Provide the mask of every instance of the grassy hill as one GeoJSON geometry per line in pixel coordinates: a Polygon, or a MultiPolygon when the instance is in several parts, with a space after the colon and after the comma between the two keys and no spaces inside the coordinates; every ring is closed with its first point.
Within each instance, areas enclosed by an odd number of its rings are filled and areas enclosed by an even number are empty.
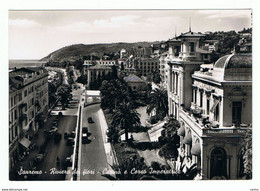
{"type": "Polygon", "coordinates": [[[157,42],[146,42],[126,43],[120,42],[120,43],[100,44],[92,44],[88,45],[84,44],[77,44],[64,47],[55,51],[51,53],[47,56],[41,59],[43,61],[47,61],[51,58],[51,56],[54,61],[61,61],[68,60],[73,61],[77,60],[80,56],[84,56],[91,55],[100,56],[104,55],[104,53],[108,54],[118,52],[122,49],[124,49],[128,51],[135,47],[137,48],[139,46],[145,47],[149,47],[154,43],[159,43],[157,42]]]}

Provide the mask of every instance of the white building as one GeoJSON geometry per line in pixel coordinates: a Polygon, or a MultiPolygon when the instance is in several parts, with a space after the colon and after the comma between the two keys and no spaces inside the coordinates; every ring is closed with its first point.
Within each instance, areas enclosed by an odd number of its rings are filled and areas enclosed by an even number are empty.
{"type": "Polygon", "coordinates": [[[204,179],[214,179],[218,177],[229,179],[237,179],[242,176],[243,164],[241,150],[244,141],[243,139],[247,130],[251,128],[252,118],[252,58],[250,54],[234,54],[221,57],[214,66],[213,70],[203,71],[196,71],[192,76],[192,86],[188,87],[192,89],[192,100],[191,104],[185,104],[180,107],[178,119],[181,125],[178,133],[181,137],[181,153],[193,161],[197,163],[200,168],[204,179]]]}

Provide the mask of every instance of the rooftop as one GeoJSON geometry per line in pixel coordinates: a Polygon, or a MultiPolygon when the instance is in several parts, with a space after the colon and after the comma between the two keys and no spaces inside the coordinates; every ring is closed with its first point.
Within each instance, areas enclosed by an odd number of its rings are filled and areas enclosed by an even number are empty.
{"type": "Polygon", "coordinates": [[[102,69],[103,70],[111,70],[111,67],[99,64],[97,64],[93,66],[88,68],[88,70],[102,69]]]}
{"type": "Polygon", "coordinates": [[[214,68],[252,68],[252,55],[250,54],[230,54],[232,55],[227,55],[220,58],[215,64],[214,68]]]}
{"type": "Polygon", "coordinates": [[[144,82],[142,79],[137,76],[133,74],[129,74],[131,75],[124,77],[124,81],[129,82],[144,82]]]}
{"type": "Polygon", "coordinates": [[[186,38],[189,37],[187,38],[193,37],[198,38],[199,37],[203,37],[206,35],[198,33],[190,31],[189,32],[183,33],[177,37],[175,38],[177,39],[182,38],[186,38]]]}
{"type": "Polygon", "coordinates": [[[210,80],[210,81],[219,83],[226,82],[232,82],[236,81],[251,82],[252,78],[252,55],[250,54],[232,54],[230,55],[226,55],[220,58],[215,64],[212,69],[205,70],[203,69],[200,71],[196,71],[193,76],[194,78],[198,78],[206,80],[210,80]]]}

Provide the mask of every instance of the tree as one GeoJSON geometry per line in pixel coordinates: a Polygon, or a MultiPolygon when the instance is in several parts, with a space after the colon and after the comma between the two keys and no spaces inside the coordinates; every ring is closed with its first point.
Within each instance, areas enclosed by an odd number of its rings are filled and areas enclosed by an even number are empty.
{"type": "Polygon", "coordinates": [[[167,91],[163,89],[158,89],[153,90],[149,96],[150,103],[149,104],[147,108],[147,113],[150,115],[153,110],[155,110],[157,117],[158,115],[160,119],[162,119],[167,115],[168,109],[168,100],[167,91]]]}
{"type": "Polygon", "coordinates": [[[153,82],[157,84],[159,84],[161,81],[161,77],[159,72],[155,71],[153,74],[153,82]]]}
{"type": "Polygon", "coordinates": [[[60,99],[63,108],[68,104],[68,100],[70,96],[71,88],[67,85],[63,85],[61,86],[60,86],[58,90],[58,94],[61,98],[61,101],[60,99]]]}
{"type": "Polygon", "coordinates": [[[141,124],[140,119],[140,115],[136,110],[131,107],[130,103],[123,102],[116,110],[114,114],[112,116],[112,121],[111,123],[112,127],[120,127],[120,128],[125,130],[125,140],[128,141],[128,131],[133,129],[136,126],[140,126],[141,124]]]}
{"type": "Polygon", "coordinates": [[[109,108],[111,111],[117,107],[119,103],[125,102],[129,102],[131,101],[131,97],[129,93],[129,90],[125,82],[121,80],[117,79],[113,79],[115,80],[107,80],[103,81],[101,87],[100,86],[101,96],[101,107],[104,109],[109,108]]]}
{"type": "Polygon", "coordinates": [[[253,130],[249,129],[246,134],[243,147],[242,148],[243,161],[244,169],[244,174],[245,174],[247,179],[251,179],[252,177],[252,131],[253,130]]]}
{"type": "Polygon", "coordinates": [[[118,143],[119,137],[120,137],[119,132],[115,127],[110,127],[108,130],[107,134],[108,140],[109,142],[114,143],[118,143]]]}

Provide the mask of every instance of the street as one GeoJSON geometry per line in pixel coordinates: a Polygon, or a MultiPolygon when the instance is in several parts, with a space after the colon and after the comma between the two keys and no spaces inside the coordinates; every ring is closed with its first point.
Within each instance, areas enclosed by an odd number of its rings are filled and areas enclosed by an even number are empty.
{"type": "Polygon", "coordinates": [[[101,176],[102,171],[108,168],[107,160],[106,158],[103,140],[102,137],[100,125],[97,113],[100,108],[100,104],[96,104],[85,107],[83,111],[83,122],[82,127],[86,127],[87,126],[89,131],[90,135],[89,134],[90,143],[86,144],[82,144],[81,151],[81,172],[83,172],[86,174],[81,174],[80,179],[81,180],[107,180],[107,179],[101,176]],[[95,123],[88,123],[88,117],[92,117],[92,118],[95,123]]]}
{"type": "Polygon", "coordinates": [[[77,118],[74,116],[62,116],[58,124],[58,133],[61,133],[62,137],[60,141],[61,142],[55,143],[53,139],[54,138],[50,139],[50,146],[48,146],[49,150],[46,151],[46,154],[40,168],[43,172],[43,174],[38,177],[38,180],[64,180],[65,178],[65,174],[50,174],[50,170],[53,168],[66,170],[65,160],[66,158],[71,156],[73,151],[73,147],[70,145],[66,145],[66,140],[63,135],[64,135],[64,132],[70,133],[73,130],[75,130],[77,118]],[[60,165],[58,166],[56,165],[56,161],[57,155],[60,159],[60,165]]]}

